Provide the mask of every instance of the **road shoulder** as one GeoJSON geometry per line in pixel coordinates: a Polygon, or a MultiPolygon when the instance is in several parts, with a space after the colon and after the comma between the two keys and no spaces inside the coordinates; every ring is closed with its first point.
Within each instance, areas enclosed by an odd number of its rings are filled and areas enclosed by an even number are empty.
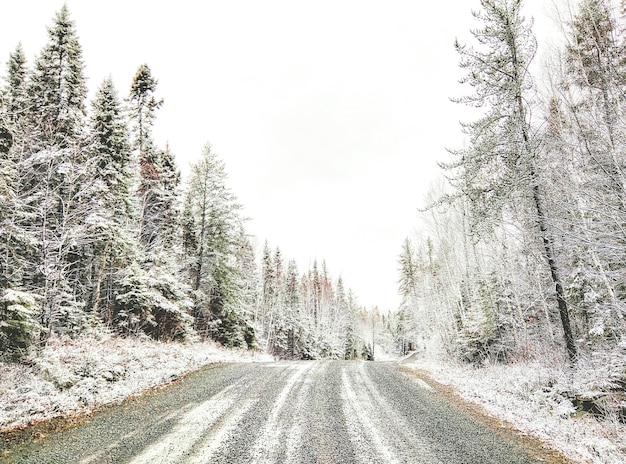
{"type": "Polygon", "coordinates": [[[482,424],[497,432],[511,442],[522,447],[533,457],[550,464],[575,464],[574,461],[569,460],[560,452],[552,448],[546,443],[531,435],[519,430],[510,423],[491,414],[480,405],[464,398],[452,387],[436,381],[427,370],[414,368],[399,363],[395,366],[397,370],[425,384],[460,411],[470,415],[482,424]]]}

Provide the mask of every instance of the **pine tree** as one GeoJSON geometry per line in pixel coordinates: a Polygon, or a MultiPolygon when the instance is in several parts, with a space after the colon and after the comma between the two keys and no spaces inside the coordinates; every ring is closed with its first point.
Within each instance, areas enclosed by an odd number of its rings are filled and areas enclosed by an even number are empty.
{"type": "Polygon", "coordinates": [[[158,82],[152,75],[149,67],[144,64],[139,67],[133,79],[129,97],[129,101],[131,108],[131,117],[134,124],[134,138],[133,147],[138,150],[140,173],[139,195],[141,216],[140,220],[141,240],[143,245],[148,253],[159,253],[160,249],[169,247],[176,225],[177,218],[176,207],[177,189],[180,182],[180,176],[175,165],[173,156],[168,146],[164,152],[157,148],[152,137],[152,129],[156,116],[156,110],[162,106],[162,100],[157,100],[155,96],[156,87],[158,82]]]}
{"type": "Polygon", "coordinates": [[[299,275],[296,262],[293,260],[289,260],[287,267],[285,281],[284,302],[286,310],[289,315],[289,319],[287,346],[287,353],[290,358],[301,357],[300,337],[303,331],[300,303],[301,305],[301,290],[299,284],[299,275]]]}
{"type": "Polygon", "coordinates": [[[411,348],[413,334],[418,331],[418,322],[421,326],[420,333],[425,330],[425,321],[419,321],[418,284],[419,286],[418,266],[416,260],[415,251],[410,239],[406,238],[402,245],[401,253],[398,260],[399,268],[399,293],[402,298],[401,304],[398,312],[401,316],[402,328],[401,352],[404,356],[406,350],[411,348]]]}
{"type": "Polygon", "coordinates": [[[37,295],[21,290],[23,273],[26,266],[25,258],[33,237],[21,225],[24,214],[24,205],[19,195],[21,147],[21,140],[24,134],[20,123],[23,118],[25,106],[26,60],[22,49],[20,45],[10,57],[7,68],[6,87],[0,91],[0,355],[18,359],[33,342],[38,328],[39,303],[37,295]]]}
{"type": "Polygon", "coordinates": [[[117,279],[121,271],[129,266],[138,256],[133,227],[134,216],[136,209],[136,201],[132,191],[133,169],[128,131],[116,90],[111,79],[107,78],[103,82],[97,92],[93,101],[87,150],[91,171],[92,185],[90,203],[90,214],[88,218],[89,232],[94,238],[84,256],[86,288],[84,297],[94,314],[100,314],[107,323],[112,323],[112,307],[117,279]]]}
{"type": "Polygon", "coordinates": [[[234,251],[237,286],[238,305],[243,318],[246,322],[246,326],[242,329],[246,347],[252,348],[257,346],[257,329],[255,317],[259,298],[258,292],[259,278],[257,270],[254,250],[249,238],[243,226],[241,226],[236,241],[235,251],[234,251]]]}
{"type": "Polygon", "coordinates": [[[570,322],[569,311],[564,292],[546,205],[545,194],[539,172],[539,140],[535,139],[531,130],[529,105],[532,93],[532,83],[529,73],[529,65],[535,54],[536,43],[530,27],[521,14],[522,0],[481,0],[481,10],[473,14],[485,26],[472,32],[481,49],[477,49],[456,43],[456,48],[461,57],[461,67],[468,72],[462,82],[471,86],[474,91],[472,95],[457,99],[460,103],[485,108],[485,114],[477,121],[463,125],[464,131],[470,138],[470,148],[454,152],[457,161],[444,167],[456,171],[454,186],[470,200],[474,225],[487,224],[490,228],[505,209],[513,209],[522,201],[533,214],[537,236],[542,243],[548,269],[553,283],[568,356],[574,363],[577,353],[570,322]]]}
{"type": "Polygon", "coordinates": [[[83,134],[84,119],[86,114],[85,103],[87,90],[81,46],[78,39],[74,23],[71,19],[67,5],[63,5],[60,11],[56,13],[52,27],[48,28],[48,42],[36,60],[28,85],[30,129],[34,137],[32,138],[35,149],[56,147],[61,149],[70,147],[79,140],[83,134]]]}
{"type": "Polygon", "coordinates": [[[26,57],[21,44],[18,44],[14,52],[10,54],[7,65],[6,86],[0,95],[5,114],[7,129],[12,139],[16,139],[25,137],[24,130],[24,121],[28,108],[27,85],[28,70],[26,57]]]}
{"type": "Polygon", "coordinates": [[[41,294],[40,322],[43,328],[42,336],[43,340],[56,330],[71,330],[85,324],[84,303],[76,299],[76,286],[80,271],[80,252],[90,238],[86,233],[86,219],[88,208],[87,166],[82,148],[84,128],[86,90],[81,48],[67,6],[63,7],[55,16],[53,26],[48,29],[48,41],[37,58],[26,85],[26,112],[20,145],[20,178],[18,196],[22,199],[25,213],[20,224],[38,240],[29,248],[28,265],[25,269],[23,283],[27,290],[41,294]]]}
{"type": "Polygon", "coordinates": [[[398,260],[400,277],[399,282],[399,292],[403,300],[403,305],[412,308],[417,304],[417,289],[418,285],[417,264],[415,261],[415,252],[412,244],[409,238],[406,238],[403,243],[401,253],[398,260]]]}
{"type": "Polygon", "coordinates": [[[260,302],[259,300],[261,322],[263,330],[263,336],[270,346],[273,336],[274,318],[275,318],[277,286],[276,269],[273,259],[272,252],[267,241],[265,241],[262,252],[260,273],[261,275],[260,302]]]}
{"type": "Polygon", "coordinates": [[[195,301],[194,313],[197,331],[208,334],[223,344],[239,346],[245,346],[249,336],[250,315],[244,314],[238,304],[241,294],[240,276],[236,264],[236,252],[242,245],[240,232],[242,225],[242,219],[239,214],[240,207],[231,191],[227,188],[225,165],[212,150],[211,145],[206,145],[202,153],[202,158],[191,167],[191,173],[188,181],[185,204],[187,209],[184,214],[186,227],[194,227],[184,232],[185,237],[193,237],[193,241],[187,239],[187,244],[196,243],[196,248],[192,252],[190,273],[193,277],[192,285],[195,301]]]}
{"type": "MultiPolygon", "coordinates": [[[[132,118],[135,123],[134,130],[135,135],[134,148],[138,148],[142,170],[150,171],[149,158],[147,159],[152,144],[151,135],[157,109],[161,107],[163,103],[163,99],[157,100],[155,96],[156,87],[159,82],[152,76],[152,72],[147,64],[141,64],[137,70],[132,83],[129,97],[129,101],[131,105],[132,118]]],[[[144,177],[150,178],[153,175],[146,171],[144,177]]]]}
{"type": "MultiPolygon", "coordinates": [[[[15,210],[18,205],[18,164],[15,159],[14,138],[9,128],[13,119],[14,114],[11,110],[10,98],[3,98],[0,107],[0,291],[6,289],[15,280],[16,268],[16,262],[15,249],[17,244],[13,241],[17,233],[16,214],[15,210]]],[[[10,87],[2,94],[5,96],[10,94],[10,87]]],[[[9,64],[9,81],[11,68],[9,64]]]]}

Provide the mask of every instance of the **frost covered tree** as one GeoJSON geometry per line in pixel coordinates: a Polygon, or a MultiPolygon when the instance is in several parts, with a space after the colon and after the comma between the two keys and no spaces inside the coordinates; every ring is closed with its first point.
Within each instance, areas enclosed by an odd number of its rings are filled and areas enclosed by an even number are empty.
{"type": "Polygon", "coordinates": [[[275,308],[276,297],[278,290],[278,284],[276,276],[276,267],[274,264],[272,251],[267,241],[265,241],[261,254],[259,292],[259,302],[256,320],[264,339],[270,344],[273,336],[272,330],[276,307],[275,308]]]}
{"type": "Polygon", "coordinates": [[[600,340],[618,340],[624,332],[624,293],[621,289],[625,273],[626,256],[624,252],[626,217],[626,165],[624,161],[626,122],[623,117],[626,100],[623,89],[626,78],[626,69],[623,57],[626,50],[623,33],[611,3],[605,0],[582,0],[569,25],[563,70],[554,100],[549,112],[549,148],[557,156],[564,152],[572,162],[571,184],[575,186],[570,196],[577,209],[564,219],[575,225],[566,228],[565,238],[572,250],[570,259],[572,268],[568,281],[568,292],[577,309],[576,321],[580,335],[591,343],[600,340]]]}
{"type": "Polygon", "coordinates": [[[25,250],[26,244],[29,240],[25,232],[20,226],[20,215],[24,213],[19,194],[19,163],[22,151],[19,142],[21,132],[18,125],[24,102],[23,98],[26,72],[24,52],[19,46],[15,53],[11,54],[7,68],[6,85],[0,92],[0,257],[0,289],[7,288],[11,282],[18,283],[21,272],[19,264],[25,250]]]}
{"type": "MultiPolygon", "coordinates": [[[[37,329],[38,303],[36,295],[20,290],[24,251],[31,239],[19,224],[19,212],[21,205],[17,193],[17,164],[12,152],[13,148],[12,138],[6,137],[0,145],[0,355],[7,355],[15,358],[20,356],[33,342],[34,334],[37,329]]],[[[7,120],[13,122],[14,114],[11,105],[0,107],[0,122],[7,120]]]]}
{"type": "MultiPolygon", "coordinates": [[[[85,220],[87,213],[87,171],[83,150],[86,90],[81,48],[67,6],[63,7],[55,16],[53,24],[48,30],[48,41],[36,59],[26,82],[25,120],[20,121],[19,143],[20,176],[18,194],[24,207],[24,215],[20,224],[38,240],[29,248],[22,281],[27,291],[39,293],[42,297],[39,318],[43,329],[43,339],[56,330],[71,330],[84,324],[84,304],[76,298],[76,287],[81,249],[89,239],[85,232],[85,220]]],[[[14,71],[15,83],[21,82],[21,71],[14,71]]],[[[22,58],[12,60],[16,70],[22,58]]],[[[16,97],[15,103],[22,107],[21,101],[16,97]]],[[[15,86],[15,95],[22,94],[15,86]]]]}
{"type": "Polygon", "coordinates": [[[172,233],[175,227],[176,190],[180,182],[180,177],[174,164],[173,156],[168,147],[164,151],[157,148],[152,137],[152,129],[156,116],[156,110],[162,106],[162,100],[156,100],[155,94],[158,81],[153,77],[150,68],[144,64],[139,67],[132,81],[129,99],[134,136],[133,146],[138,152],[140,175],[139,191],[140,203],[140,220],[141,240],[147,252],[158,252],[160,247],[167,246],[172,237],[172,233]]]}
{"type": "Polygon", "coordinates": [[[66,4],[55,15],[53,24],[48,30],[48,42],[35,61],[27,89],[29,101],[28,112],[33,144],[36,149],[55,147],[61,149],[69,148],[82,137],[86,111],[85,102],[87,91],[82,52],[74,23],[71,18],[66,4]]]}
{"type": "Polygon", "coordinates": [[[26,82],[28,71],[23,50],[20,44],[9,57],[5,79],[6,84],[0,91],[0,354],[18,359],[32,343],[39,329],[39,304],[38,295],[22,290],[24,270],[27,266],[28,251],[34,241],[34,236],[22,225],[25,213],[23,201],[20,195],[20,163],[23,152],[23,140],[25,133],[22,123],[27,103],[26,94],[26,82]]]}
{"type": "Polygon", "coordinates": [[[402,300],[399,310],[400,316],[399,321],[401,321],[399,333],[400,335],[399,339],[402,355],[407,350],[412,349],[413,342],[411,334],[418,332],[418,326],[425,326],[424,321],[419,321],[419,279],[415,251],[410,239],[406,238],[402,245],[401,252],[398,259],[399,273],[398,289],[402,300]]]}
{"type": "Polygon", "coordinates": [[[241,208],[234,195],[226,185],[226,172],[224,164],[213,151],[209,144],[203,150],[201,159],[192,165],[187,185],[184,217],[189,271],[194,297],[194,313],[196,330],[210,336],[226,345],[244,346],[253,341],[251,322],[251,314],[245,313],[239,304],[242,290],[240,270],[237,266],[237,251],[246,244],[241,242],[241,230],[243,221],[239,212],[241,208]]]}
{"type": "Polygon", "coordinates": [[[461,103],[482,108],[484,115],[473,122],[463,124],[463,129],[470,141],[468,148],[454,151],[455,161],[445,166],[453,172],[453,186],[470,201],[474,230],[480,225],[490,227],[507,209],[511,211],[523,203],[531,215],[537,238],[542,243],[545,260],[553,286],[568,356],[573,363],[576,359],[577,351],[571,327],[569,310],[566,299],[545,197],[544,186],[538,170],[540,144],[531,127],[530,109],[533,93],[533,84],[529,72],[529,66],[535,54],[536,44],[530,25],[521,14],[522,0],[481,0],[481,9],[473,14],[483,26],[472,31],[479,48],[456,43],[456,48],[461,57],[460,66],[468,72],[461,82],[472,87],[474,94],[456,100],[461,103]]]}
{"type": "Polygon", "coordinates": [[[120,273],[130,265],[138,256],[137,241],[134,232],[134,216],[136,212],[136,198],[133,191],[133,165],[128,130],[116,89],[111,79],[107,78],[101,84],[92,103],[92,112],[90,120],[90,130],[86,150],[88,155],[92,185],[90,199],[90,213],[87,219],[89,232],[94,238],[85,252],[83,265],[85,269],[85,300],[93,313],[101,316],[107,323],[112,323],[112,309],[115,289],[120,273]]]}
{"type": "Polygon", "coordinates": [[[24,120],[27,113],[28,107],[27,82],[29,71],[25,54],[21,44],[19,44],[13,53],[11,53],[7,64],[6,85],[0,94],[0,98],[5,114],[5,119],[4,123],[13,141],[25,137],[24,128],[24,120]]]}
{"type": "MultiPolygon", "coordinates": [[[[139,150],[140,162],[143,162],[144,157],[149,156],[149,151],[152,147],[152,129],[156,115],[156,110],[162,106],[164,100],[155,98],[156,89],[158,82],[152,75],[152,72],[147,64],[141,64],[137,70],[132,82],[130,91],[129,100],[131,107],[131,112],[134,123],[134,135],[135,133],[134,147],[139,150]]],[[[150,170],[150,165],[142,165],[142,169],[150,170]]]]}

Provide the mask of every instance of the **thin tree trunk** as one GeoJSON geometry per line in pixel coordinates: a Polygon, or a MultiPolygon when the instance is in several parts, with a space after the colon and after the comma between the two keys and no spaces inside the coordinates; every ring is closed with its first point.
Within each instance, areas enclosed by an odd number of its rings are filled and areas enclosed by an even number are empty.
{"type": "MultiPolygon", "coordinates": [[[[568,357],[571,364],[575,364],[577,359],[577,351],[572,332],[567,303],[565,297],[559,270],[555,257],[553,239],[548,229],[546,217],[546,212],[543,203],[543,194],[541,191],[540,180],[533,163],[529,173],[532,189],[532,193],[533,201],[537,215],[537,222],[540,232],[540,236],[543,243],[547,261],[551,276],[554,285],[559,313],[564,335],[568,357]]],[[[522,136],[526,153],[530,161],[534,163],[533,149],[531,149],[530,138],[526,118],[526,110],[521,94],[522,84],[521,86],[520,74],[516,66],[515,76],[517,82],[520,82],[520,93],[516,97],[520,118],[522,136]]],[[[517,65],[517,50],[515,46],[512,47],[514,63],[517,65]]]]}
{"type": "Polygon", "coordinates": [[[577,359],[577,351],[572,332],[567,303],[565,297],[558,266],[556,262],[552,237],[548,230],[544,207],[542,201],[542,196],[537,177],[533,169],[531,173],[531,177],[534,181],[533,190],[533,199],[537,214],[537,221],[540,231],[541,238],[543,242],[546,257],[555,289],[560,318],[563,329],[567,352],[571,364],[575,364],[577,359]]]}
{"type": "MultiPolygon", "coordinates": [[[[93,306],[92,310],[94,315],[98,315],[101,297],[101,286],[104,274],[105,269],[108,263],[108,252],[110,244],[110,241],[107,241],[102,257],[102,263],[99,270],[96,278],[96,282],[93,295],[93,306]]],[[[111,323],[110,319],[108,322],[111,323]]]]}

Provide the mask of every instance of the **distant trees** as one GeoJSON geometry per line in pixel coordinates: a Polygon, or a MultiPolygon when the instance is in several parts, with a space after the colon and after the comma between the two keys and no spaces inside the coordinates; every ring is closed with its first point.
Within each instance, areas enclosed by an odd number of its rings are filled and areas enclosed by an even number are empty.
{"type": "Polygon", "coordinates": [[[342,277],[333,280],[323,262],[321,273],[316,260],[308,271],[300,273],[294,260],[288,260],[285,265],[280,249],[276,248],[273,252],[266,241],[262,250],[259,290],[259,302],[254,320],[257,331],[266,342],[268,351],[279,356],[294,359],[319,359],[323,358],[344,359],[353,359],[361,356],[363,344],[363,321],[361,315],[362,308],[357,302],[353,293],[345,289],[342,277]]]}

